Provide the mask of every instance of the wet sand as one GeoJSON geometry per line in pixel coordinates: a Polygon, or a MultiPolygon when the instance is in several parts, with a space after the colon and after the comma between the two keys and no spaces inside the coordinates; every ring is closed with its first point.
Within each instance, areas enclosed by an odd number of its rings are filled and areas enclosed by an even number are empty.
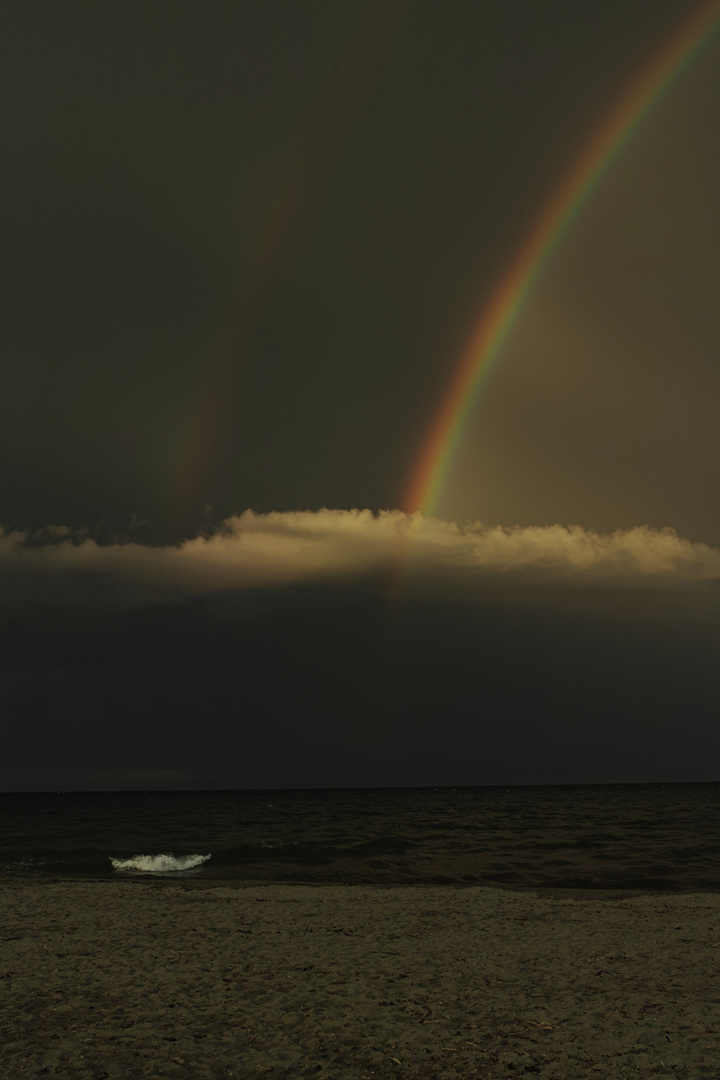
{"type": "Polygon", "coordinates": [[[107,882],[7,882],[0,886],[0,1076],[9,1079],[50,1075],[71,1078],[168,1076],[205,1077],[466,1078],[611,1078],[642,1075],[697,1078],[720,1077],[720,894],[547,894],[483,888],[255,885],[207,887],[131,880],[107,882]]]}

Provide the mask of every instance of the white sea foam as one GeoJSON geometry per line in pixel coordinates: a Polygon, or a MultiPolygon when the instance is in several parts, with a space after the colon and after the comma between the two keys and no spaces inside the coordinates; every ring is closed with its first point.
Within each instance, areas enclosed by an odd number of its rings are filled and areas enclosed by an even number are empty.
{"type": "Polygon", "coordinates": [[[118,871],[131,871],[158,874],[190,870],[198,867],[211,858],[210,854],[204,855],[194,854],[175,857],[172,853],[162,853],[155,855],[136,855],[127,859],[117,859],[109,857],[113,868],[118,871]]]}

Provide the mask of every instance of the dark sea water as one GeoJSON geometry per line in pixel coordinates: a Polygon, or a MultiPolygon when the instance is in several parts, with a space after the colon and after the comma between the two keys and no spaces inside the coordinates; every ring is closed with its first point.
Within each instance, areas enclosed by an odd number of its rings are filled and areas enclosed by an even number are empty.
{"type": "Polygon", "coordinates": [[[410,789],[0,794],[0,876],[18,878],[177,878],[200,881],[478,884],[501,887],[633,889],[671,891],[720,891],[720,783],[410,789]]]}

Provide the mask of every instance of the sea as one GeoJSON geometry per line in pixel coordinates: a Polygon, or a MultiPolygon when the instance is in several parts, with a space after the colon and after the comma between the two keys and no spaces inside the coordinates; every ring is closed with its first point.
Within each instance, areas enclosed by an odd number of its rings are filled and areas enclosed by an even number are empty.
{"type": "Polygon", "coordinates": [[[317,790],[0,793],[0,878],[42,881],[58,879],[172,881],[200,883],[301,883],[477,885],[503,888],[636,890],[654,892],[720,892],[720,783],[640,784],[317,790]]]}

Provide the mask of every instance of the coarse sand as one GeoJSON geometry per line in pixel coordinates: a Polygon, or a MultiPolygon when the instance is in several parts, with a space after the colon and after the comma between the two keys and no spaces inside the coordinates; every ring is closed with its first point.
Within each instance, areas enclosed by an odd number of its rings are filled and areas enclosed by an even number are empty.
{"type": "Polygon", "coordinates": [[[553,893],[456,886],[233,885],[124,880],[120,881],[9,881],[0,885],[0,1080],[50,1075],[69,1078],[168,1077],[372,1078],[514,1078],[530,1075],[556,1080],[578,1077],[673,1076],[695,1080],[720,1077],[720,894],[553,893]]]}

